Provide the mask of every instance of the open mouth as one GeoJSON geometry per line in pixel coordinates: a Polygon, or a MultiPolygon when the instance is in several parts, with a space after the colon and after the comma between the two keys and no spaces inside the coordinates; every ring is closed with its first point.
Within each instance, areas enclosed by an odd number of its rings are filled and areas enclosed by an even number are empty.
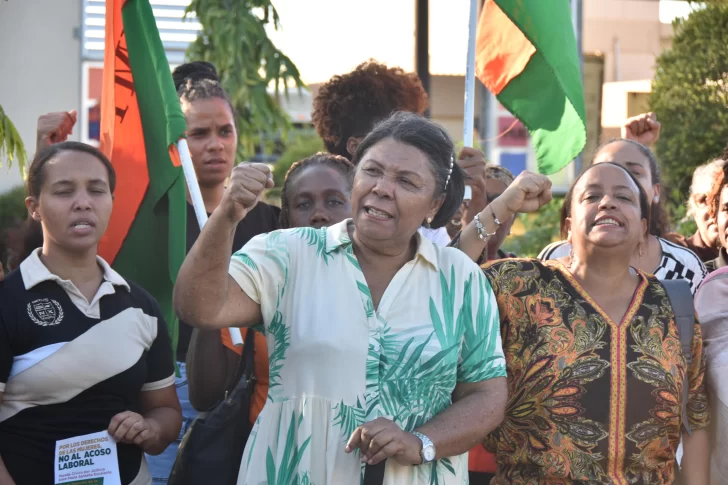
{"type": "Polygon", "coordinates": [[[226,165],[226,161],[218,158],[219,159],[214,159],[208,160],[204,162],[204,165],[211,166],[213,166],[226,165]]]}
{"type": "Polygon", "coordinates": [[[621,222],[614,218],[610,217],[604,217],[597,219],[593,225],[593,227],[603,226],[622,227],[623,225],[621,222]]]}
{"type": "Polygon", "coordinates": [[[386,220],[393,219],[392,215],[384,211],[368,206],[367,205],[364,209],[367,214],[375,218],[380,219],[386,220]]]}
{"type": "Polygon", "coordinates": [[[93,227],[96,225],[94,223],[88,220],[81,220],[75,222],[70,226],[73,228],[83,229],[93,227]]]}

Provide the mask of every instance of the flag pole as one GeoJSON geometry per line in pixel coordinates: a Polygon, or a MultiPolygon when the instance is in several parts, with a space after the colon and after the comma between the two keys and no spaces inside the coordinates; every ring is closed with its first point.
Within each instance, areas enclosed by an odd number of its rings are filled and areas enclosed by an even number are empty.
{"type": "MultiPolygon", "coordinates": [[[[177,142],[177,146],[180,157],[183,170],[197,220],[201,231],[208,219],[208,218],[191,157],[186,139],[182,138],[177,142]]],[[[233,345],[238,346],[243,345],[243,341],[241,332],[239,328],[228,328],[233,345]]]]}
{"type": "MultiPolygon", "coordinates": [[[[470,11],[468,35],[467,61],[465,79],[464,114],[463,142],[465,147],[473,147],[473,141],[474,120],[475,100],[475,56],[478,6],[478,0],[470,0],[470,11]]],[[[471,187],[466,185],[464,198],[469,200],[472,196],[472,192],[471,187]]]]}

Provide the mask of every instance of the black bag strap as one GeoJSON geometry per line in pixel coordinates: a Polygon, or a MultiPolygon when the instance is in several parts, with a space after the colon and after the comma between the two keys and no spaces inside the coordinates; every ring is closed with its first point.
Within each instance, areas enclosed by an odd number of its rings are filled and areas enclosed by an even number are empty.
{"type": "Polygon", "coordinates": [[[690,434],[692,433],[687,414],[687,405],[689,397],[689,379],[688,372],[692,364],[692,344],[695,320],[695,311],[693,299],[689,284],[686,280],[680,279],[678,280],[661,280],[671,304],[674,312],[683,354],[687,362],[683,386],[682,420],[685,430],[690,434]]]}
{"type": "Polygon", "coordinates": [[[230,394],[242,382],[245,387],[249,381],[255,377],[254,368],[254,337],[255,332],[252,328],[248,328],[245,334],[243,351],[237,367],[234,378],[230,387],[226,392],[226,396],[230,394]]]}
{"type": "Polygon", "coordinates": [[[366,465],[365,469],[363,485],[382,485],[384,480],[384,476],[386,463],[386,460],[374,465],[366,465]]]}

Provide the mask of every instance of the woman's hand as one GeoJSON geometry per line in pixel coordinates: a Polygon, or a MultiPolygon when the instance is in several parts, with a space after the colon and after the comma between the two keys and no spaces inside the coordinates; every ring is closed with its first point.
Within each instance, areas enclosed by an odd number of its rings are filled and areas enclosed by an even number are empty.
{"type": "Polygon", "coordinates": [[[38,151],[53,144],[65,141],[72,132],[77,120],[77,112],[74,110],[66,112],[55,112],[42,115],[38,118],[37,127],[37,144],[36,148],[38,151]]]}
{"type": "Polygon", "coordinates": [[[360,451],[362,461],[373,466],[392,456],[400,465],[419,465],[422,461],[421,455],[422,443],[414,434],[404,431],[391,420],[384,418],[378,418],[375,420],[364,424],[355,430],[345,448],[346,453],[352,453],[357,447],[360,451]]]}
{"type": "Polygon", "coordinates": [[[144,450],[151,444],[156,443],[159,439],[159,431],[151,420],[146,420],[142,415],[129,411],[125,411],[114,416],[111,421],[109,426],[108,431],[115,441],[127,444],[133,444],[138,446],[144,450]]]}
{"type": "Polygon", "coordinates": [[[238,166],[233,169],[231,178],[220,205],[222,209],[231,222],[237,223],[243,219],[255,207],[266,188],[270,188],[274,185],[270,168],[266,164],[260,163],[245,163],[238,166]]]}
{"type": "MultiPolygon", "coordinates": [[[[550,201],[552,198],[551,185],[551,180],[545,176],[527,171],[523,171],[505,191],[492,204],[499,203],[514,215],[519,212],[524,213],[535,212],[550,201]]],[[[495,213],[498,217],[502,214],[495,213]]]]}
{"type": "Polygon", "coordinates": [[[633,140],[645,146],[649,147],[655,143],[659,138],[661,127],[661,123],[657,121],[655,113],[654,112],[644,113],[626,120],[621,128],[621,138],[633,140]]]}
{"type": "Polygon", "coordinates": [[[487,205],[486,183],[487,179],[486,174],[486,170],[487,166],[484,155],[481,151],[468,147],[464,147],[459,153],[457,163],[467,176],[466,185],[471,186],[471,199],[463,201],[464,207],[462,219],[464,225],[469,224],[475,215],[481,212],[487,205]]]}

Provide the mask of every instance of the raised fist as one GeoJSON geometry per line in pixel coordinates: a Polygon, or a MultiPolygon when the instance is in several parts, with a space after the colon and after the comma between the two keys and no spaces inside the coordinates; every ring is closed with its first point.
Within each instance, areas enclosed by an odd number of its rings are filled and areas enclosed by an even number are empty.
{"type": "Polygon", "coordinates": [[[38,118],[37,127],[37,143],[36,150],[38,151],[53,144],[65,141],[72,132],[77,120],[77,112],[74,110],[64,112],[55,112],[42,115],[38,118]]]}
{"type": "Polygon", "coordinates": [[[654,144],[660,136],[661,125],[657,120],[655,113],[649,112],[627,119],[624,123],[621,129],[621,138],[633,140],[643,145],[648,147],[654,144]]]}
{"type": "Polygon", "coordinates": [[[266,188],[270,188],[274,185],[270,168],[266,164],[260,163],[244,163],[234,168],[232,174],[221,203],[221,207],[225,212],[230,220],[237,222],[241,221],[256,205],[266,188]]]}
{"type": "Polygon", "coordinates": [[[545,176],[527,171],[523,171],[497,200],[500,200],[511,213],[528,213],[536,211],[549,202],[552,198],[551,185],[551,180],[545,176]]]}

